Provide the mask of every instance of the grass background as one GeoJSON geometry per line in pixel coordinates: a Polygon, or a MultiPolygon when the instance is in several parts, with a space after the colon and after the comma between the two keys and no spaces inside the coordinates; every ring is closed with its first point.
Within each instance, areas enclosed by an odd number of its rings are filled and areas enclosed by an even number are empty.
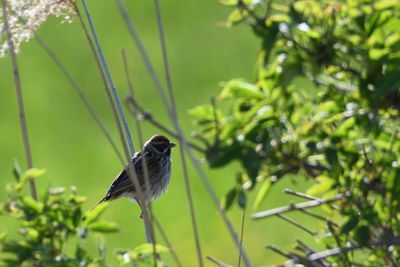
{"type": "MultiPolygon", "coordinates": [[[[49,180],[54,187],[76,185],[79,193],[89,198],[83,209],[88,210],[104,195],[110,183],[122,167],[111,147],[75,91],[54,63],[34,39],[22,46],[18,56],[28,129],[34,167],[47,168],[47,173],[37,181],[38,190],[49,180]]],[[[230,30],[217,25],[228,17],[230,9],[215,1],[168,1],[162,0],[161,4],[170,65],[179,118],[186,134],[196,129],[193,125],[187,110],[198,105],[210,103],[210,98],[218,94],[220,88],[219,83],[239,76],[252,81],[259,42],[248,27],[243,24],[230,30]]],[[[88,0],[88,5],[106,58],[121,99],[125,98],[128,93],[121,56],[121,48],[126,48],[137,97],[141,104],[152,112],[153,116],[167,125],[172,125],[137,51],[114,1],[88,0]]],[[[37,32],[56,53],[90,100],[104,121],[119,147],[119,138],[103,86],[83,32],[76,18],[72,24],[61,24],[59,19],[51,18],[37,32]]],[[[179,154],[177,150],[173,153],[173,170],[171,183],[167,194],[153,204],[153,209],[182,261],[184,266],[193,266],[197,262],[193,235],[179,154]]],[[[4,185],[11,181],[13,160],[17,159],[23,168],[26,167],[10,58],[9,54],[0,60],[0,83],[1,87],[0,108],[0,182],[4,185]]],[[[238,251],[194,169],[190,165],[189,172],[203,255],[211,255],[229,264],[237,264],[238,251]]],[[[290,248],[297,237],[307,242],[311,239],[299,230],[276,218],[259,221],[249,220],[250,208],[246,216],[244,245],[253,264],[262,265],[282,262],[283,258],[263,248],[268,244],[275,244],[284,250],[290,248]]],[[[114,202],[104,215],[104,219],[116,221],[122,229],[119,233],[106,235],[107,261],[112,266],[117,265],[112,257],[113,249],[134,247],[145,242],[143,224],[139,217],[140,209],[125,198],[114,202]]],[[[137,28],[159,76],[163,77],[162,59],[153,1],[124,1],[137,28]]],[[[310,182],[295,176],[291,181],[287,179],[276,184],[261,206],[261,210],[299,200],[281,194],[283,188],[289,187],[296,191],[306,188],[310,182]]],[[[237,163],[232,163],[227,168],[209,170],[204,163],[209,179],[220,198],[234,185],[235,174],[240,167],[237,163]]],[[[2,218],[1,230],[7,230],[10,235],[17,235],[15,221],[11,218],[2,218]]],[[[235,207],[227,213],[239,232],[242,211],[235,207]]],[[[148,123],[143,122],[144,134],[146,139],[160,132],[148,123]]],[[[127,115],[134,141],[135,149],[140,149],[132,116],[127,115]]],[[[295,218],[314,228],[318,225],[313,220],[299,216],[295,218]]],[[[99,237],[86,241],[94,253],[99,237]]],[[[5,199],[5,185],[0,189],[0,201],[5,199]]],[[[171,257],[166,254],[162,258],[173,266],[171,257]]],[[[250,195],[249,204],[253,204],[255,192],[250,195]]],[[[214,265],[206,261],[206,266],[214,265]]]]}

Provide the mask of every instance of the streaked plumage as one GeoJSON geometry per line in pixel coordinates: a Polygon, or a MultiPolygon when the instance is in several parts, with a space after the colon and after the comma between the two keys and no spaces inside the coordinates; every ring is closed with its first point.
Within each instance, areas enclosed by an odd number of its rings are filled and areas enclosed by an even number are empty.
{"type": "MultiPolygon", "coordinates": [[[[146,203],[158,198],[167,188],[170,180],[171,172],[171,161],[170,157],[172,148],[176,145],[172,143],[164,136],[162,135],[156,135],[146,142],[142,150],[136,153],[131,160],[136,172],[146,203]],[[145,179],[145,175],[143,163],[143,156],[145,156],[145,160],[147,167],[150,186],[150,194],[146,196],[145,179]]],[[[117,199],[121,197],[127,197],[138,202],[139,198],[136,188],[129,175],[129,163],[120,173],[119,173],[110,186],[104,198],[99,203],[99,204],[105,201],[117,199]]]]}

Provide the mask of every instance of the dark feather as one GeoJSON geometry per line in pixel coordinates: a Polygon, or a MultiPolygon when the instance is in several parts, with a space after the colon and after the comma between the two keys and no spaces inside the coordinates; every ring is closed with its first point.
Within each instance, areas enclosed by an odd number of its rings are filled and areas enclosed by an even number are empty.
{"type": "MultiPolygon", "coordinates": [[[[170,142],[165,136],[159,135],[155,135],[145,144],[143,150],[135,154],[131,160],[138,179],[141,191],[146,193],[145,182],[145,178],[144,165],[142,161],[143,152],[144,150],[145,161],[148,173],[151,195],[146,197],[146,201],[155,197],[156,198],[164,191],[168,185],[170,174],[170,160],[171,148],[176,145],[170,142]]],[[[129,177],[129,165],[127,165],[117,176],[113,181],[108,190],[105,196],[98,204],[99,204],[105,201],[116,199],[122,196],[126,196],[131,198],[136,199],[135,195],[136,191],[135,183],[132,182],[133,177],[129,177]]]]}
{"type": "MultiPolygon", "coordinates": [[[[115,178],[110,187],[106,195],[99,203],[110,200],[119,198],[122,194],[126,192],[135,193],[136,189],[134,184],[129,176],[128,166],[126,166],[122,172],[115,178]]],[[[156,182],[155,180],[160,175],[154,175],[153,171],[154,172],[160,172],[160,169],[167,159],[163,157],[161,159],[154,153],[146,153],[146,162],[148,167],[150,183],[150,188],[156,182]]],[[[142,192],[146,192],[145,183],[145,174],[144,172],[141,154],[138,154],[137,157],[134,157],[133,162],[136,173],[142,192]]]]}

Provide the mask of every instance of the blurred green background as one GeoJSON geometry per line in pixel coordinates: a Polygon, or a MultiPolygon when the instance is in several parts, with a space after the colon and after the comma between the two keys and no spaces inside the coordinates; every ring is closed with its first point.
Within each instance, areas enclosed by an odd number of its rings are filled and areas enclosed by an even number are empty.
{"type": "MultiPolygon", "coordinates": [[[[77,185],[79,194],[89,197],[84,209],[88,210],[103,197],[109,185],[122,167],[110,145],[70,84],[34,38],[28,43],[23,44],[18,56],[27,122],[34,166],[47,169],[46,175],[36,181],[38,190],[50,180],[53,187],[77,185]]],[[[249,28],[243,25],[230,29],[218,26],[228,15],[230,10],[215,1],[163,1],[161,5],[172,78],[180,121],[187,136],[195,129],[187,110],[201,104],[210,103],[210,98],[218,94],[221,83],[237,76],[252,80],[259,42],[249,28]]],[[[137,51],[114,1],[90,0],[88,6],[120,97],[125,98],[128,93],[121,56],[121,47],[126,49],[138,101],[158,119],[168,126],[172,125],[137,51]]],[[[95,63],[82,30],[75,17],[72,24],[60,24],[61,19],[51,18],[37,32],[56,53],[90,100],[120,147],[117,131],[95,63]]],[[[178,150],[173,153],[173,174],[168,192],[152,205],[154,211],[185,266],[194,266],[197,260],[193,233],[178,150]]],[[[0,60],[1,85],[2,93],[0,100],[0,180],[3,185],[0,195],[0,201],[5,200],[5,185],[13,179],[12,172],[13,162],[16,158],[25,170],[26,167],[10,58],[8,55],[0,60]]],[[[229,264],[237,264],[238,252],[224,224],[194,169],[190,166],[189,172],[203,255],[211,255],[229,264]]],[[[254,265],[280,263],[285,259],[264,249],[265,245],[275,244],[286,251],[298,237],[306,241],[311,238],[277,218],[259,221],[250,220],[251,209],[246,213],[244,245],[254,265]]],[[[134,247],[146,241],[139,208],[125,198],[114,202],[104,215],[104,220],[117,221],[122,231],[105,236],[109,265],[117,265],[112,256],[113,249],[134,247]]],[[[162,59],[153,1],[124,1],[159,75],[163,77],[162,59]]],[[[300,177],[296,177],[296,184],[286,180],[275,185],[259,210],[276,207],[297,200],[282,194],[282,189],[288,187],[297,190],[308,187],[311,183],[300,177]]],[[[234,186],[235,174],[240,168],[234,163],[227,168],[210,171],[204,163],[206,173],[220,198],[234,186]]],[[[237,206],[227,213],[238,232],[240,228],[241,210],[237,206]]],[[[2,218],[1,229],[16,235],[14,218],[2,218]]],[[[143,127],[145,139],[161,131],[144,121],[143,127]]],[[[140,148],[132,115],[127,115],[133,136],[135,149],[140,148]]],[[[295,217],[312,228],[317,226],[313,220],[299,216],[295,217]]],[[[94,252],[99,237],[88,239],[87,244],[94,252]]],[[[171,257],[166,254],[162,257],[168,264],[173,265],[171,257]]],[[[251,207],[255,194],[248,199],[251,207]]],[[[206,266],[214,265],[206,261],[206,266]]]]}

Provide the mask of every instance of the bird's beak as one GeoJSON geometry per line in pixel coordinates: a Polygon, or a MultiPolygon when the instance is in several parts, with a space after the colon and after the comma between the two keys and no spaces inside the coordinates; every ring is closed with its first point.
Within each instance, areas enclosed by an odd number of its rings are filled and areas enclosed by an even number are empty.
{"type": "Polygon", "coordinates": [[[177,145],[174,143],[170,143],[170,147],[175,147],[177,145]]]}

